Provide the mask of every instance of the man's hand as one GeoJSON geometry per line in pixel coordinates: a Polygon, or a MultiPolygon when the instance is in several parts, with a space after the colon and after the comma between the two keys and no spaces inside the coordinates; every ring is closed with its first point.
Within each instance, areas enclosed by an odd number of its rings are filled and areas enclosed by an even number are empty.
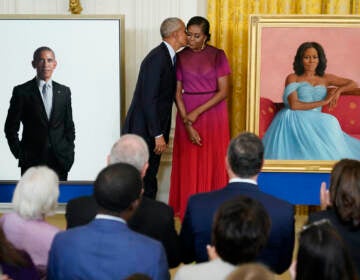
{"type": "Polygon", "coordinates": [[[161,137],[156,137],[155,140],[155,144],[154,153],[159,155],[163,153],[166,149],[166,145],[167,147],[165,140],[163,136],[159,136],[161,137]]]}

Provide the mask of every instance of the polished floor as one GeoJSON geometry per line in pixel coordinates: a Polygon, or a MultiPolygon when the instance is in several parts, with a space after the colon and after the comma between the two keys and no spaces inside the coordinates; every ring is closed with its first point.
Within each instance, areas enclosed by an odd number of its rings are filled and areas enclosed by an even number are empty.
{"type": "MultiPolygon", "coordinates": [[[[304,223],[306,222],[307,218],[307,210],[303,211],[301,208],[296,210],[297,213],[295,217],[296,221],[295,222],[295,226],[296,238],[297,240],[298,233],[304,223]]],[[[57,214],[54,216],[48,217],[47,220],[50,223],[57,226],[62,229],[66,229],[66,224],[65,219],[63,214],[57,214]]],[[[277,275],[275,276],[275,280],[291,280],[289,272],[286,272],[281,275],[277,275]]],[[[179,268],[175,268],[170,270],[171,275],[173,280],[174,278],[174,274],[177,272],[175,271],[179,268]]],[[[177,219],[176,222],[176,226],[179,231],[180,228],[180,223],[177,219]]],[[[294,257],[297,251],[297,241],[295,245],[294,255],[294,257]]]]}

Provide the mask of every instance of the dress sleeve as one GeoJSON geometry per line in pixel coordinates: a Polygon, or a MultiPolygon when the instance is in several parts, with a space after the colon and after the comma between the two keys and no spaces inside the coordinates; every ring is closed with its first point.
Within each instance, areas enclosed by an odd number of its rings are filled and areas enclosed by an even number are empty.
{"type": "Polygon", "coordinates": [[[285,106],[289,107],[288,96],[293,92],[297,90],[299,86],[299,83],[295,82],[293,82],[289,84],[285,87],[283,97],[283,102],[285,105],[285,106]]]}
{"type": "Polygon", "coordinates": [[[220,49],[217,51],[216,62],[216,73],[217,77],[220,77],[228,75],[231,73],[231,70],[226,56],[224,51],[220,49]]]}

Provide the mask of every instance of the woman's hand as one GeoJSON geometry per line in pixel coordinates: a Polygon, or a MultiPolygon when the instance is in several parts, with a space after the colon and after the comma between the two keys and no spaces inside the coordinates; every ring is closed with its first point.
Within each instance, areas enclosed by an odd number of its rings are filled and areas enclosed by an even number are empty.
{"type": "Polygon", "coordinates": [[[326,210],[328,206],[331,206],[330,194],[326,187],[326,183],[324,182],[321,183],[320,194],[320,206],[321,210],[326,210]]]}
{"type": "Polygon", "coordinates": [[[338,89],[334,88],[328,88],[326,98],[325,96],[324,100],[323,100],[325,104],[322,106],[328,105],[330,111],[336,106],[337,100],[338,100],[340,95],[337,95],[336,90],[338,89]]]}
{"type": "Polygon", "coordinates": [[[202,139],[201,139],[199,134],[195,128],[192,125],[186,124],[186,130],[190,141],[194,144],[200,146],[202,146],[202,142],[201,144],[202,139]]]}
{"type": "Polygon", "coordinates": [[[340,92],[339,88],[328,88],[328,90],[327,94],[331,96],[330,99],[328,106],[329,104],[329,109],[330,111],[334,108],[336,107],[338,100],[341,94],[341,90],[340,92]]]}
{"type": "Polygon", "coordinates": [[[195,123],[200,114],[198,113],[196,109],[187,114],[186,119],[192,123],[195,123]]]}

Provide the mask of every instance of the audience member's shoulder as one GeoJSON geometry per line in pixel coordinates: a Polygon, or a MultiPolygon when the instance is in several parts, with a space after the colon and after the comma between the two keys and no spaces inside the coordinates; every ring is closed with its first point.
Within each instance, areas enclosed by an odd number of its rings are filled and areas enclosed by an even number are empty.
{"type": "Polygon", "coordinates": [[[330,208],[326,210],[313,212],[309,214],[308,222],[312,222],[326,218],[332,220],[337,220],[336,213],[330,208]]]}
{"type": "Polygon", "coordinates": [[[163,248],[163,246],[160,241],[157,240],[141,233],[131,230],[131,231],[133,235],[133,240],[135,239],[138,241],[135,243],[133,243],[133,245],[138,246],[145,246],[148,248],[163,248]]]}
{"type": "Polygon", "coordinates": [[[266,193],[262,192],[261,192],[263,196],[267,198],[269,200],[278,205],[278,207],[282,207],[290,209],[293,209],[293,204],[290,203],[282,199],[266,193]]]}
{"type": "Polygon", "coordinates": [[[146,206],[152,207],[152,209],[156,209],[168,212],[172,212],[173,211],[171,207],[165,203],[161,201],[155,200],[144,196],[141,203],[145,205],[146,206]]]}
{"type": "Polygon", "coordinates": [[[67,207],[75,205],[84,205],[96,203],[94,197],[92,196],[82,196],[71,199],[67,203],[67,207]]]}

